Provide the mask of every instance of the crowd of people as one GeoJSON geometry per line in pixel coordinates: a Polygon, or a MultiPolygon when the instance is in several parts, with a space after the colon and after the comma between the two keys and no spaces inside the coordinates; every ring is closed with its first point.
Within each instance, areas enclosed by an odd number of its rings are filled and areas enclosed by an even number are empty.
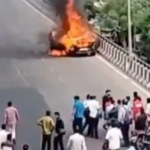
{"type": "MultiPolygon", "coordinates": [[[[53,131],[55,134],[53,141],[53,150],[59,150],[57,149],[64,150],[66,149],[71,150],[87,150],[86,142],[85,140],[85,136],[98,139],[99,138],[98,127],[100,118],[104,118],[105,122],[103,126],[106,132],[105,140],[102,147],[103,150],[119,150],[121,147],[121,140],[125,141],[123,146],[130,148],[130,142],[129,135],[130,125],[134,123],[136,131],[144,131],[147,125],[149,125],[150,117],[150,98],[147,99],[147,105],[141,98],[136,91],[133,94],[133,101],[128,95],[122,100],[114,100],[110,90],[106,90],[105,94],[100,103],[95,96],[89,94],[86,96],[86,100],[82,101],[79,96],[74,96],[73,108],[72,119],[72,124],[73,134],[69,138],[66,146],[64,146],[63,138],[66,133],[65,124],[58,111],[54,113],[55,119],[52,116],[51,112],[47,110],[45,115],[37,121],[37,125],[41,127],[42,131],[42,139],[41,150],[51,150],[51,143],[53,131]],[[87,133],[84,132],[87,127],[87,133]]],[[[0,148],[3,150],[14,150],[16,143],[16,125],[19,119],[19,114],[17,109],[13,106],[12,102],[8,102],[7,108],[5,110],[5,117],[4,124],[1,125],[0,136],[0,148]]],[[[23,147],[23,150],[28,150],[29,147],[26,143],[23,147]]]]}

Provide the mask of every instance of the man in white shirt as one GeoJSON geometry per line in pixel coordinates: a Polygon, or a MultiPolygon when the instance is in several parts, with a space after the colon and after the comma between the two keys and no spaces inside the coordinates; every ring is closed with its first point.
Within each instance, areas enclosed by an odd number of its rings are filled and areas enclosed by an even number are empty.
{"type": "Polygon", "coordinates": [[[98,137],[98,124],[99,120],[100,108],[101,108],[99,103],[96,99],[96,96],[91,96],[90,100],[88,104],[89,110],[89,126],[88,135],[91,135],[93,138],[95,135],[96,140],[98,137]]]}
{"type": "Polygon", "coordinates": [[[123,138],[121,131],[117,126],[115,123],[115,122],[111,124],[112,128],[110,128],[107,132],[105,139],[106,140],[105,143],[108,143],[108,149],[111,150],[119,150],[121,147],[121,141],[123,138]]]}
{"type": "Polygon", "coordinates": [[[122,124],[124,124],[124,120],[126,112],[125,108],[124,107],[126,106],[120,106],[118,109],[118,122],[122,124]]]}
{"type": "Polygon", "coordinates": [[[2,143],[5,142],[6,142],[7,138],[7,136],[9,133],[10,132],[6,131],[6,125],[4,124],[1,125],[0,136],[0,147],[2,143]]]}
{"type": "Polygon", "coordinates": [[[80,134],[79,130],[77,127],[75,130],[75,133],[69,137],[69,139],[67,143],[67,150],[87,150],[87,148],[84,136],[80,134]]]}
{"type": "Polygon", "coordinates": [[[130,115],[127,104],[127,101],[123,100],[122,102],[122,106],[119,107],[118,112],[118,122],[120,123],[121,129],[123,136],[124,142],[125,146],[124,144],[125,147],[129,145],[129,130],[130,124],[126,123],[125,120],[127,119],[129,119],[130,116],[129,115],[130,115]],[[128,118],[125,117],[127,117],[127,116],[128,115],[128,118]]]}

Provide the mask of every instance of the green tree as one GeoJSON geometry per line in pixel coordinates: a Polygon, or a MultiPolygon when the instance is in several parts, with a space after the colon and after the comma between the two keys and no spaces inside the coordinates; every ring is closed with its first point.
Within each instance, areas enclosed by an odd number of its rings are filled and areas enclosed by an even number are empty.
{"type": "MultiPolygon", "coordinates": [[[[103,7],[99,8],[101,13],[101,16],[100,23],[103,29],[104,28],[110,28],[110,30],[112,30],[116,32],[119,42],[122,46],[126,47],[127,43],[128,26],[127,24],[128,20],[127,15],[127,0],[107,0],[107,1],[103,7]]],[[[150,34],[150,0],[131,0],[131,5],[132,23],[132,28],[137,30],[136,31],[135,33],[141,33],[142,35],[146,35],[145,34],[149,36],[150,34]]]]}
{"type": "MultiPolygon", "coordinates": [[[[100,27],[102,31],[107,31],[115,33],[112,39],[120,45],[126,48],[128,44],[128,27],[127,8],[127,4],[128,0],[87,0],[86,4],[90,7],[89,12],[90,10],[89,16],[95,17],[97,21],[97,26],[101,26],[100,27]],[[99,6],[94,6],[93,4],[95,1],[99,3],[99,6]]],[[[135,34],[140,34],[141,36],[140,42],[136,43],[137,47],[134,47],[139,50],[135,52],[140,56],[143,55],[147,57],[148,58],[148,62],[150,62],[150,0],[131,0],[131,5],[132,31],[133,38],[135,34]]]]}

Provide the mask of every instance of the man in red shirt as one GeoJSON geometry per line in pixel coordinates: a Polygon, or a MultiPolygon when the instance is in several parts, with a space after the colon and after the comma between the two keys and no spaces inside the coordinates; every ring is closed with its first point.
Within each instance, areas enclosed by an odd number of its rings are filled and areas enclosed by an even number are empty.
{"type": "Polygon", "coordinates": [[[139,116],[141,112],[141,108],[143,108],[143,104],[142,100],[140,96],[139,97],[137,92],[134,92],[133,94],[134,98],[133,103],[133,116],[135,121],[138,115],[139,116]]]}

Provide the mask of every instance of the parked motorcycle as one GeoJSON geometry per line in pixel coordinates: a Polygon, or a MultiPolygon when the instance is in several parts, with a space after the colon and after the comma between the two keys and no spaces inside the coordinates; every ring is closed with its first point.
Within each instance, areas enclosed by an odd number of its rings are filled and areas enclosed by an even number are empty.
{"type": "Polygon", "coordinates": [[[136,131],[133,132],[132,130],[131,135],[131,141],[134,146],[136,150],[150,150],[150,134],[149,130],[145,130],[147,131],[136,132],[136,131]]]}

